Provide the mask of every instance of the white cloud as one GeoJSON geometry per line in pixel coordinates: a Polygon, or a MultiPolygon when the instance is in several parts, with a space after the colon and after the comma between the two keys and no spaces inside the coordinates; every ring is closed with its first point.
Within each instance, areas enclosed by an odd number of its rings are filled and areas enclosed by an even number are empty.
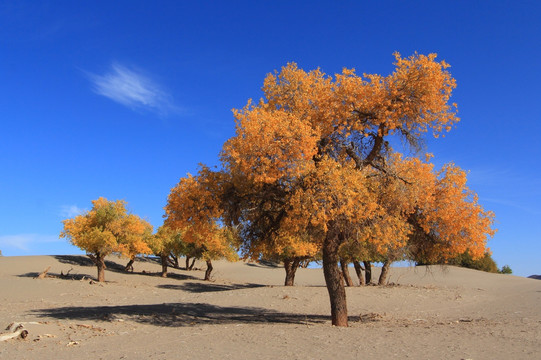
{"type": "Polygon", "coordinates": [[[72,218],[78,215],[82,214],[87,210],[78,207],[75,205],[62,205],[61,207],[60,216],[63,218],[72,218]]]}
{"type": "Polygon", "coordinates": [[[21,251],[27,251],[32,250],[33,247],[42,245],[44,244],[60,242],[65,242],[66,240],[58,238],[58,235],[25,234],[24,234],[19,234],[15,235],[8,235],[0,236],[0,249],[4,251],[4,256],[8,250],[12,250],[16,252],[21,251]]]}
{"type": "Polygon", "coordinates": [[[111,67],[111,70],[103,75],[89,74],[90,79],[93,84],[93,91],[114,101],[132,109],[137,108],[142,108],[160,113],[164,115],[177,109],[172,103],[168,94],[157,84],[153,80],[146,76],[140,71],[133,70],[121,65],[113,63],[111,67]]]}

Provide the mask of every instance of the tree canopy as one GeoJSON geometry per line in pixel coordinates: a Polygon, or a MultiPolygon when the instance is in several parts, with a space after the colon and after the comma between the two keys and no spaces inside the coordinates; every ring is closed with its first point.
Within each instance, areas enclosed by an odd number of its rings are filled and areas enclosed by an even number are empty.
{"type": "Polygon", "coordinates": [[[304,247],[313,246],[322,253],[324,273],[330,297],[333,325],[347,326],[347,310],[343,282],[337,265],[340,247],[348,241],[361,244],[367,242],[384,256],[409,246],[419,256],[446,256],[470,249],[473,254],[482,256],[488,236],[492,235],[492,215],[481,210],[475,195],[465,187],[465,173],[450,163],[439,173],[433,172],[433,166],[416,158],[405,158],[391,146],[391,138],[400,138],[410,149],[417,150],[421,147],[424,134],[430,131],[436,137],[452,128],[458,121],[455,104],[449,102],[455,81],[447,70],[449,65],[443,61],[437,63],[435,53],[427,56],[416,54],[406,59],[395,53],[395,70],[390,76],[368,75],[358,76],[354,69],[345,69],[334,77],[325,75],[320,69],[306,72],[293,63],[266,77],[263,87],[264,97],[257,103],[250,100],[243,109],[235,110],[236,135],[226,142],[221,156],[224,170],[231,182],[227,191],[222,192],[225,218],[240,227],[244,246],[255,252],[267,252],[293,243],[304,247]]]}
{"type": "Polygon", "coordinates": [[[97,266],[98,270],[98,281],[105,281],[105,256],[115,253],[131,258],[138,254],[150,254],[151,250],[147,244],[147,238],[152,235],[152,226],[146,221],[133,214],[127,213],[126,202],[122,200],[110,201],[105,198],[101,197],[92,201],[92,209],[78,216],[63,221],[64,229],[59,236],[69,239],[72,244],[84,250],[97,266]]]}

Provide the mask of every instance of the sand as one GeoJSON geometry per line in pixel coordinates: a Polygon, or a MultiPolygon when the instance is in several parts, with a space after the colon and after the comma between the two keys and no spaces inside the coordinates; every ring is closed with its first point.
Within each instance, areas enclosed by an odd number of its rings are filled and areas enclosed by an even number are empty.
{"type": "Polygon", "coordinates": [[[105,283],[95,283],[96,270],[84,256],[36,256],[32,257],[0,257],[0,332],[12,322],[22,323],[29,333],[26,339],[19,338],[0,342],[0,359],[335,359],[409,358],[414,359],[541,359],[541,281],[507,275],[493,274],[452,267],[392,268],[390,281],[395,285],[382,287],[372,286],[347,288],[350,328],[331,327],[328,296],[321,269],[299,269],[294,287],[282,287],[285,273],[282,267],[266,264],[215,262],[214,282],[203,282],[204,262],[197,263],[195,271],[171,270],[168,278],[159,278],[160,265],[149,259],[141,259],[134,264],[134,274],[120,271],[126,260],[110,257],[105,283]],[[49,276],[38,280],[37,275],[49,266],[49,276]]]}

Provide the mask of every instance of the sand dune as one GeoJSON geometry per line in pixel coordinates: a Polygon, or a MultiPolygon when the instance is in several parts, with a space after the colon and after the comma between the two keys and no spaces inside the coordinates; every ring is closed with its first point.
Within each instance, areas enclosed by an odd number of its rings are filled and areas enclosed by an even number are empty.
{"type": "Polygon", "coordinates": [[[360,358],[465,359],[541,359],[541,282],[537,280],[450,267],[393,268],[390,281],[397,285],[382,287],[371,286],[347,288],[350,328],[337,328],[330,326],[328,297],[321,269],[299,269],[295,287],[283,287],[284,268],[260,264],[216,262],[213,282],[202,282],[205,263],[196,264],[203,269],[194,271],[172,270],[166,279],[156,276],[161,267],[153,261],[144,259],[136,262],[134,274],[121,271],[125,259],[109,258],[105,285],[94,282],[96,270],[84,256],[37,256],[33,257],[0,257],[0,328],[15,322],[22,323],[29,333],[26,339],[15,339],[0,342],[0,359],[206,359],[221,358],[244,359],[356,359],[360,358]],[[37,275],[49,266],[50,277],[36,279],[37,275]]]}

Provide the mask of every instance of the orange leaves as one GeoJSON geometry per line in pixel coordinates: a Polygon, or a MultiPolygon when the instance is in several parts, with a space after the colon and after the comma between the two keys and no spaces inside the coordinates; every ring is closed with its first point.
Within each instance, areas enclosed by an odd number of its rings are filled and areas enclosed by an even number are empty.
{"type": "Polygon", "coordinates": [[[222,151],[222,162],[234,185],[226,197],[229,205],[225,207],[229,220],[241,224],[250,250],[265,253],[304,254],[320,247],[329,231],[359,242],[365,242],[381,254],[406,248],[411,243],[436,244],[426,247],[436,251],[454,253],[470,249],[473,255],[481,252],[492,233],[493,214],[483,211],[474,195],[466,186],[466,173],[450,164],[439,173],[435,173],[428,155],[425,161],[415,158],[406,158],[394,153],[388,140],[389,136],[399,136],[415,149],[424,133],[430,130],[435,136],[450,129],[459,121],[455,104],[449,101],[456,82],[448,71],[449,65],[444,61],[437,62],[435,54],[402,57],[395,53],[395,71],[387,76],[372,74],[357,75],[354,69],[344,69],[332,78],[318,69],[306,72],[293,63],[266,77],[263,87],[264,98],[254,105],[251,101],[241,110],[235,110],[236,136],[227,141],[222,151]]]}
{"type": "Polygon", "coordinates": [[[445,61],[435,62],[436,54],[430,54],[426,56],[416,54],[408,58],[402,58],[399,53],[395,53],[396,63],[396,70],[386,81],[394,100],[391,106],[398,118],[402,119],[403,127],[415,132],[425,132],[430,127],[435,135],[449,128],[459,120],[456,116],[456,103],[448,104],[453,89],[456,87],[456,82],[446,70],[449,66],[445,61]]]}
{"type": "Polygon", "coordinates": [[[219,225],[223,211],[220,206],[221,192],[221,174],[212,171],[206,167],[202,167],[197,176],[188,175],[187,177],[180,179],[179,183],[171,190],[165,209],[166,213],[165,226],[181,234],[182,242],[192,245],[203,253],[203,257],[211,259],[222,257],[233,259],[235,254],[232,238],[226,229],[219,225]]]}
{"type": "Polygon", "coordinates": [[[298,177],[312,165],[312,158],[317,152],[317,142],[320,136],[310,125],[289,112],[282,110],[270,110],[268,105],[264,105],[260,108],[239,110],[234,112],[237,120],[237,136],[229,140],[224,146],[225,158],[232,171],[242,172],[248,176],[253,176],[255,181],[271,183],[278,180],[298,177]]]}

